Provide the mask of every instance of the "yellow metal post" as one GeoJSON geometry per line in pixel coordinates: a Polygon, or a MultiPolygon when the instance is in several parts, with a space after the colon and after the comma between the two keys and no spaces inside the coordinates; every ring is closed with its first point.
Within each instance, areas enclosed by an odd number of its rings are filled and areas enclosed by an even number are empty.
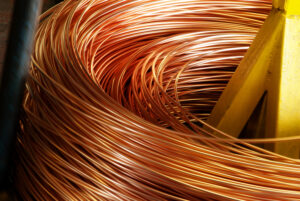
{"type": "Polygon", "coordinates": [[[273,8],[275,9],[279,9],[283,11],[288,15],[299,15],[300,13],[300,1],[298,0],[273,0],[273,8]]]}
{"type": "MultiPolygon", "coordinates": [[[[298,92],[300,85],[300,0],[273,0],[273,9],[238,68],[211,114],[208,123],[236,137],[240,134],[262,96],[266,93],[266,106],[264,133],[264,137],[284,137],[300,135],[300,109],[298,109],[298,104],[300,107],[300,91],[298,92]]],[[[268,148],[278,153],[299,159],[300,149],[300,142],[285,142],[283,143],[277,143],[273,146],[269,146],[268,148]]]]}

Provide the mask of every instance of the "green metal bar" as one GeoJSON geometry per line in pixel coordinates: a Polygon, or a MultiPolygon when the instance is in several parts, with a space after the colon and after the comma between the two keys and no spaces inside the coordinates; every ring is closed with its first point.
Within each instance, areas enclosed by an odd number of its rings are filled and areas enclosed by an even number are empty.
{"type": "Polygon", "coordinates": [[[0,192],[6,189],[8,185],[10,169],[12,161],[12,155],[16,138],[17,127],[19,110],[23,94],[25,79],[27,74],[30,58],[35,30],[42,2],[41,0],[15,0],[13,16],[9,39],[1,82],[0,97],[0,186],[0,192]]]}

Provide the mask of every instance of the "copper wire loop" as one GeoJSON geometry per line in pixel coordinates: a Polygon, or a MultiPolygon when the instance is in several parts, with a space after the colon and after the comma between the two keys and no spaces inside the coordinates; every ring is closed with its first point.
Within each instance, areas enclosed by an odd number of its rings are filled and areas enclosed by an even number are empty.
{"type": "Polygon", "coordinates": [[[83,201],[102,200],[121,201],[200,200],[222,200],[271,201],[278,200],[291,201],[300,200],[300,162],[257,147],[247,142],[259,142],[259,140],[240,140],[214,129],[213,133],[204,130],[205,121],[233,73],[271,9],[271,0],[76,0],[65,0],[42,15],[36,39],[29,77],[23,103],[24,113],[20,122],[16,175],[16,189],[22,199],[28,201],[73,200],[83,201]]]}

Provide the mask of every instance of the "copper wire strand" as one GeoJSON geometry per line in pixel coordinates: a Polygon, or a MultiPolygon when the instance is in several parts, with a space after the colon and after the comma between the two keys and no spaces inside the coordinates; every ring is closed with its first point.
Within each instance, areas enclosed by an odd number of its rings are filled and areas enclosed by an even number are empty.
{"type": "Polygon", "coordinates": [[[271,8],[271,0],[86,0],[65,0],[42,15],[36,38],[29,77],[23,103],[23,115],[20,121],[20,132],[18,136],[18,153],[15,180],[17,191],[22,199],[27,201],[34,200],[104,200],[182,200],[226,200],[269,201],[274,200],[291,201],[300,200],[300,162],[260,148],[248,143],[260,143],[299,140],[300,136],[277,139],[237,139],[206,124],[205,121],[251,43],[271,8]],[[203,125],[209,127],[211,131],[203,130],[203,125]]]}

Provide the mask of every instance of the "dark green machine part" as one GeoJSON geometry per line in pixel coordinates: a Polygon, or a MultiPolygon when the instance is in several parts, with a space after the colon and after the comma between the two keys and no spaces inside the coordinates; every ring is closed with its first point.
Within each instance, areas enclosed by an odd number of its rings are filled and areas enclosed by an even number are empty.
{"type": "Polygon", "coordinates": [[[7,50],[4,65],[0,88],[0,189],[0,200],[9,200],[7,193],[6,194],[11,182],[10,175],[12,164],[12,158],[16,136],[19,111],[24,89],[24,85],[28,69],[33,42],[34,35],[36,26],[40,12],[42,0],[15,0],[13,15],[7,50]]]}

